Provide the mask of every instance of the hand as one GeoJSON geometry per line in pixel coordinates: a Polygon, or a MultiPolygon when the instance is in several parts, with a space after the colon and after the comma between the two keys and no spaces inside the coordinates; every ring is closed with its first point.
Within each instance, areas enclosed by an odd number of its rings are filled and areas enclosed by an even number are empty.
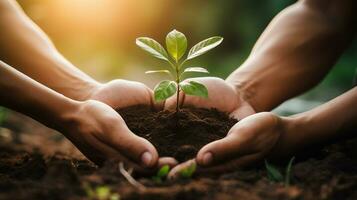
{"type": "Polygon", "coordinates": [[[160,105],[154,104],[153,97],[153,91],[143,83],[132,81],[123,80],[119,79],[120,80],[114,80],[104,84],[97,84],[95,88],[91,94],[89,98],[95,100],[101,101],[101,102],[105,103],[115,109],[123,108],[135,105],[147,105],[156,108],[160,107],[160,105]]]}
{"type": "Polygon", "coordinates": [[[225,138],[218,140],[206,145],[199,151],[195,160],[191,160],[177,166],[170,172],[170,177],[175,178],[181,170],[194,162],[198,164],[197,173],[205,173],[210,172],[219,173],[229,171],[252,164],[259,161],[270,153],[277,144],[280,138],[285,133],[286,120],[275,115],[275,114],[267,112],[263,112],[246,117],[233,126],[225,138]]]}
{"type": "MultiPolygon", "coordinates": [[[[233,117],[237,119],[241,119],[245,117],[255,113],[253,107],[246,101],[241,98],[241,92],[236,90],[234,87],[227,82],[219,78],[213,77],[204,77],[200,78],[193,78],[185,80],[186,81],[194,80],[203,84],[207,87],[208,91],[209,99],[204,99],[200,97],[186,95],[182,92],[180,92],[180,99],[179,106],[191,106],[207,108],[216,108],[221,111],[229,113],[233,117]]],[[[166,100],[164,108],[167,109],[175,109],[176,105],[176,95],[166,100]]]]}
{"type": "MultiPolygon", "coordinates": [[[[158,109],[164,105],[160,104],[155,104],[153,100],[153,91],[143,83],[132,81],[123,80],[119,79],[103,84],[97,84],[92,90],[91,94],[89,98],[91,99],[100,101],[108,105],[116,110],[127,107],[135,105],[147,105],[153,108],[158,109]]],[[[177,164],[177,162],[175,159],[168,157],[162,157],[157,162],[157,158],[153,158],[158,164],[160,166],[167,164],[173,166],[177,164]]],[[[132,146],[137,146],[150,144],[151,147],[153,145],[145,139],[134,135],[140,139],[132,146]]],[[[119,115],[120,119],[122,128],[132,133],[128,128],[123,120],[119,115]]],[[[132,151],[129,149],[123,149],[123,151],[132,151]]]]}
{"type": "MultiPolygon", "coordinates": [[[[76,146],[87,158],[100,165],[106,160],[113,159],[121,161],[139,171],[143,172],[158,165],[158,153],[152,144],[143,138],[137,136],[128,129],[120,115],[107,105],[98,101],[90,100],[89,101],[81,102],[77,109],[64,116],[65,120],[63,131],[64,135],[73,142],[76,146]]],[[[172,165],[172,161],[164,158],[162,161],[172,165]]]]}

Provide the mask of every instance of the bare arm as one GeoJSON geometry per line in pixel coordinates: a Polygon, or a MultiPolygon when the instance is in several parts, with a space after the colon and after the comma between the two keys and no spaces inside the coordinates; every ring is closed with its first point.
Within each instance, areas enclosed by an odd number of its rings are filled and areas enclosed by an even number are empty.
{"type": "Polygon", "coordinates": [[[102,164],[106,159],[118,159],[139,169],[155,166],[158,160],[158,156],[154,147],[146,140],[137,136],[129,130],[124,121],[119,114],[106,104],[91,100],[82,102],[73,100],[46,87],[35,81],[1,61],[0,62],[0,105],[13,109],[29,116],[44,124],[61,132],[77,146],[81,152],[90,159],[98,164],[102,164]]]}
{"type": "Polygon", "coordinates": [[[354,37],[357,25],[355,14],[353,13],[356,9],[356,2],[352,0],[303,0],[287,8],[278,15],[275,18],[266,29],[257,42],[252,51],[251,54],[244,64],[227,78],[227,82],[233,84],[240,93],[240,97],[249,102],[257,112],[271,110],[282,102],[303,92],[314,86],[325,76],[354,37]]]}
{"type": "Polygon", "coordinates": [[[92,91],[98,86],[98,83],[87,75],[74,66],[59,53],[44,32],[29,19],[14,0],[0,0],[0,28],[1,32],[0,43],[0,59],[1,59],[13,67],[39,82],[64,95],[73,99],[80,100],[87,99],[92,91]]]}

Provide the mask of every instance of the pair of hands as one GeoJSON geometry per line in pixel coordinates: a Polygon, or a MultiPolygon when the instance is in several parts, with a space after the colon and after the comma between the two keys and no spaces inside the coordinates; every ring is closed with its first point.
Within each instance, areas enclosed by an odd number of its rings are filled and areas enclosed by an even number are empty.
{"type": "MultiPolygon", "coordinates": [[[[229,114],[236,119],[243,119],[232,127],[225,138],[213,142],[203,147],[198,153],[196,159],[179,164],[172,158],[159,158],[156,150],[152,144],[143,138],[137,136],[129,130],[121,116],[114,110],[134,105],[145,104],[153,107],[157,109],[174,109],[176,105],[176,97],[169,98],[164,104],[158,105],[153,102],[153,91],[144,84],[136,82],[121,80],[117,80],[98,86],[92,93],[90,99],[98,101],[86,101],[76,113],[77,119],[75,125],[75,131],[67,136],[89,159],[99,164],[109,158],[117,158],[132,166],[139,171],[146,171],[161,165],[168,164],[175,167],[171,171],[170,177],[174,177],[180,170],[195,161],[199,165],[197,172],[217,172],[228,171],[244,165],[248,165],[261,159],[267,155],[274,147],[283,131],[282,128],[282,119],[271,113],[262,113],[256,114],[251,106],[245,101],[240,98],[240,91],[238,91],[230,84],[219,78],[208,77],[206,78],[195,78],[195,81],[201,82],[208,88],[209,94],[209,99],[204,99],[193,96],[187,96],[179,98],[185,102],[178,102],[183,106],[192,106],[209,108],[214,107],[229,114]]],[[[185,95],[183,92],[179,95],[185,95]]]]}

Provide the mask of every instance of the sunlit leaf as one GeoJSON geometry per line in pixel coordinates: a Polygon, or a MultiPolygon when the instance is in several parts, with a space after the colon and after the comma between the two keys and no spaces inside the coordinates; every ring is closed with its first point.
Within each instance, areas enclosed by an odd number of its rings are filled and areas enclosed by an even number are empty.
{"type": "Polygon", "coordinates": [[[290,185],[291,173],[292,164],[293,164],[295,157],[292,157],[289,162],[286,169],[285,180],[285,185],[288,186],[290,185]]]}
{"type": "Polygon", "coordinates": [[[187,60],[191,59],[203,54],[219,45],[223,40],[223,38],[218,36],[214,36],[214,37],[209,38],[200,42],[191,48],[188,55],[187,60]]]}
{"type": "Polygon", "coordinates": [[[160,73],[165,73],[170,74],[172,73],[168,70],[148,70],[150,71],[146,71],[145,74],[160,73]]]}
{"type": "Polygon", "coordinates": [[[106,186],[98,186],[96,189],[96,195],[98,198],[99,199],[107,199],[109,197],[110,193],[110,188],[106,186]]]}
{"type": "Polygon", "coordinates": [[[177,63],[181,57],[185,54],[187,47],[187,40],[184,34],[176,30],[172,30],[166,37],[166,46],[169,53],[174,59],[177,63]]]}
{"type": "Polygon", "coordinates": [[[210,72],[206,69],[201,67],[189,67],[185,69],[184,72],[184,73],[189,72],[195,72],[204,73],[208,73],[210,72]]]}
{"type": "Polygon", "coordinates": [[[180,85],[181,88],[184,93],[188,95],[199,96],[199,97],[208,98],[208,91],[206,87],[202,84],[194,81],[190,81],[188,82],[181,82],[180,85]]]}
{"type": "Polygon", "coordinates": [[[183,178],[191,178],[194,173],[196,170],[196,163],[192,163],[189,167],[185,168],[184,169],[180,171],[180,176],[183,178]]]}
{"type": "Polygon", "coordinates": [[[141,37],[136,39],[136,44],[141,48],[149,53],[153,56],[163,60],[165,60],[169,62],[169,58],[167,53],[165,49],[157,42],[153,39],[146,37],[141,37]]]}
{"type": "Polygon", "coordinates": [[[274,165],[269,164],[267,160],[265,160],[265,166],[267,170],[268,179],[272,181],[279,182],[283,181],[283,176],[277,167],[273,166],[274,165]]]}
{"type": "Polygon", "coordinates": [[[175,94],[176,90],[176,83],[173,81],[166,80],[162,81],[158,84],[155,86],[154,91],[154,97],[155,101],[161,101],[166,99],[170,97],[175,94]]]}

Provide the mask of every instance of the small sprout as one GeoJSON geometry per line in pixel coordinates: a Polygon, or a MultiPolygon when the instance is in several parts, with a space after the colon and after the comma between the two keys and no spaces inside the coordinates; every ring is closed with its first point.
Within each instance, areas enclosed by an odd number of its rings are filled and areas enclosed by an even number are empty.
{"type": "Polygon", "coordinates": [[[118,193],[112,192],[110,188],[107,186],[99,186],[93,189],[88,183],[84,184],[84,188],[89,199],[98,200],[120,200],[120,196],[118,193]]]}
{"type": "Polygon", "coordinates": [[[163,179],[165,179],[167,176],[170,170],[170,166],[169,165],[165,165],[161,167],[155,176],[152,177],[152,180],[158,183],[161,183],[163,179]]]}
{"type": "Polygon", "coordinates": [[[156,102],[162,101],[172,96],[176,93],[177,97],[176,111],[179,111],[179,93],[181,91],[188,95],[198,96],[204,98],[208,98],[208,90],[203,84],[193,81],[183,83],[182,75],[189,72],[210,73],[205,68],[199,67],[190,67],[183,70],[182,68],[185,62],[199,56],[216,47],[223,41],[223,38],[218,36],[212,37],[202,41],[192,47],[189,52],[187,57],[183,59],[183,57],[187,49],[187,40],[184,34],[176,30],[172,30],[166,37],[166,47],[167,51],[157,42],[153,39],[146,37],[140,37],[136,39],[136,44],[141,48],[153,56],[169,63],[172,68],[172,71],[166,70],[151,70],[146,72],[146,74],[159,73],[164,73],[169,74],[174,79],[173,81],[167,80],[162,81],[155,86],[154,91],[154,98],[156,102]]]}
{"type": "Polygon", "coordinates": [[[285,178],[285,185],[288,186],[290,185],[291,175],[291,171],[292,165],[294,161],[295,157],[292,157],[290,160],[286,169],[285,178]]]}
{"type": "Polygon", "coordinates": [[[295,158],[296,157],[292,157],[289,162],[286,168],[285,173],[285,178],[282,174],[279,169],[275,166],[267,162],[269,161],[265,160],[265,166],[267,171],[267,175],[269,180],[275,182],[283,182],[284,180],[284,185],[287,186],[291,185],[290,184],[291,176],[291,171],[293,162],[295,158]]]}
{"type": "Polygon", "coordinates": [[[7,116],[7,109],[3,107],[0,107],[0,127],[5,120],[6,120],[7,116]]]}
{"type": "Polygon", "coordinates": [[[180,176],[183,178],[191,178],[194,173],[196,170],[196,163],[192,163],[190,166],[180,171],[180,176]]]}

